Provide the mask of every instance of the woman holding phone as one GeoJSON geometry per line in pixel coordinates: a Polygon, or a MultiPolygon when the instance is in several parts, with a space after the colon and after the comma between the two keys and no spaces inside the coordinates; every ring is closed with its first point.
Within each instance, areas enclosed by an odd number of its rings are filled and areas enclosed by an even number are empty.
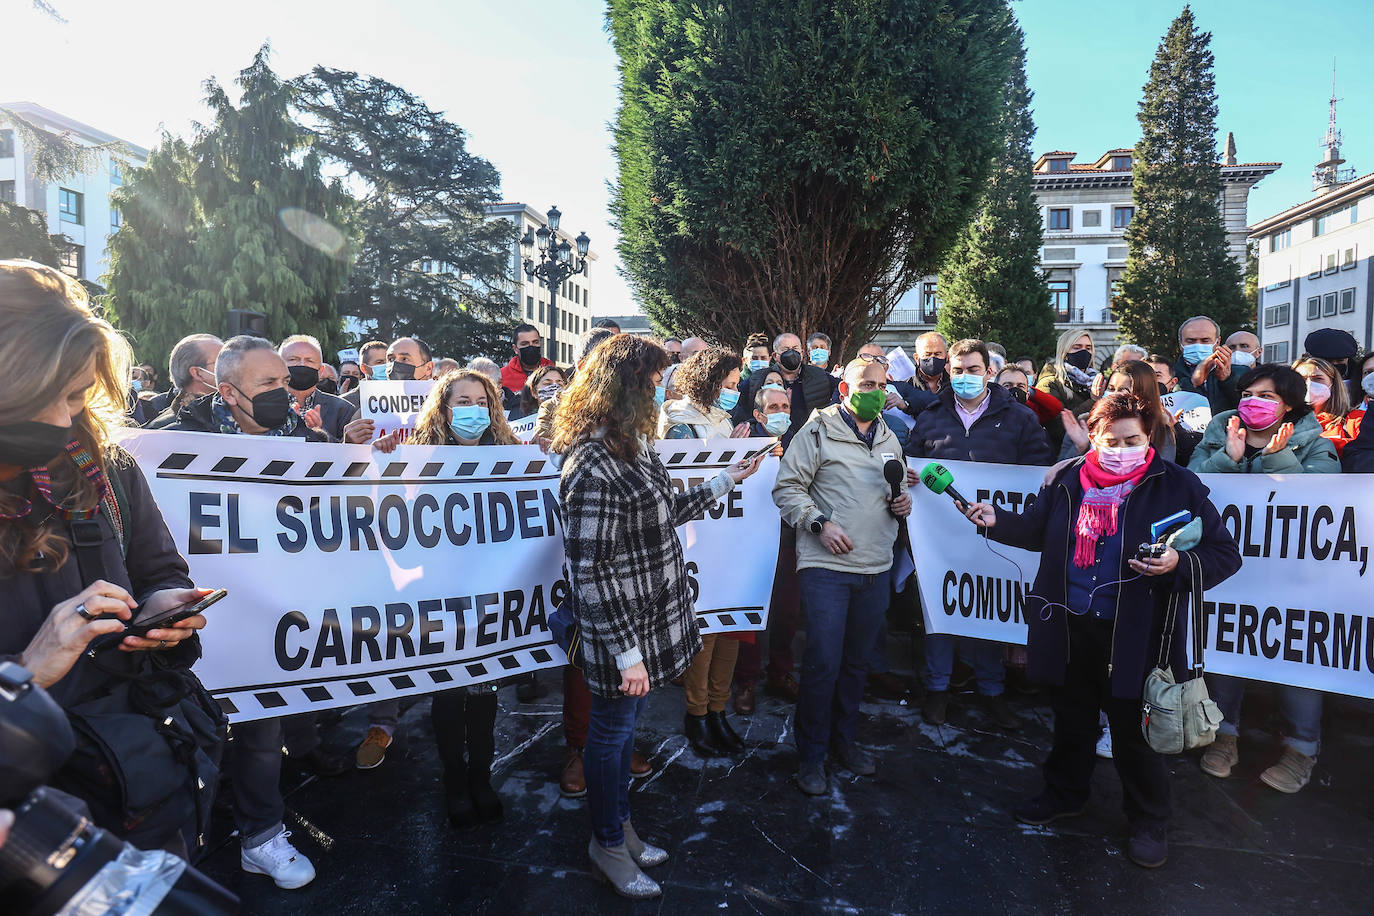
{"type": "Polygon", "coordinates": [[[594,874],[610,882],[619,895],[637,898],[658,896],[661,888],[640,869],[667,861],[668,852],[642,842],[630,821],[629,770],[636,724],[644,709],[648,693],[683,673],[703,647],[676,527],[704,511],[757,470],[762,454],[729,467],[717,476],[679,495],[651,443],[658,414],[654,394],[670,361],[667,352],[651,341],[621,334],[596,347],[561,396],[551,452],[563,456],[560,487],[569,590],[584,642],[584,675],[593,700],[584,764],[593,834],[588,847],[594,874]]]}
{"type": "Polygon", "coordinates": [[[75,721],[87,715],[120,720],[119,745],[95,746],[85,737],[52,784],[86,801],[99,825],[138,846],[186,853],[181,831],[195,827],[199,800],[210,805],[197,781],[204,780],[212,796],[217,769],[197,770],[197,760],[176,764],[197,747],[217,753],[219,714],[207,712],[209,733],[189,735],[193,745],[167,757],[169,764],[143,776],[140,794],[160,800],[134,818],[116,774],[140,771],[140,759],[177,736],[159,730],[159,720],[139,713],[133,699],[138,690],[159,690],[192,706],[208,696],[189,668],[201,656],[197,633],[207,622],[199,614],[136,636],[125,630],[136,614],[148,621],[210,593],[194,587],[141,470],[114,441],[124,423],[132,353],[123,337],[90,310],[84,288],[55,269],[27,261],[0,261],[0,359],[7,368],[0,390],[0,584],[0,660],[23,665],[75,721]],[[111,647],[93,659],[87,652],[93,642],[111,647]]]}
{"type": "Polygon", "coordinates": [[[1045,790],[1015,810],[1017,820],[1037,826],[1082,813],[1088,802],[1101,710],[1109,717],[1115,765],[1123,787],[1123,804],[1130,827],[1128,854],[1137,865],[1156,868],[1166,860],[1171,793],[1165,760],[1146,743],[1140,724],[1144,683],[1168,638],[1169,664],[1179,676],[1186,672],[1187,604],[1195,569],[1201,569],[1203,589],[1217,585],[1239,570],[1242,558],[1200,479],[1192,472],[1162,458],[1149,441],[1158,420],[1150,406],[1128,394],[1110,394],[1095,403],[1087,421],[1093,448],[1058,472],[1027,511],[1019,514],[981,503],[968,506],[965,514],[993,540],[1041,554],[1033,590],[1026,596],[1028,676],[1053,687],[1054,745],[1044,767],[1045,790]],[[1201,563],[1185,562],[1172,546],[1155,558],[1137,559],[1137,546],[1154,542],[1151,525],[1184,512],[1199,536],[1191,551],[1201,563]],[[1175,594],[1179,601],[1175,628],[1165,634],[1168,604],[1175,594]]]}

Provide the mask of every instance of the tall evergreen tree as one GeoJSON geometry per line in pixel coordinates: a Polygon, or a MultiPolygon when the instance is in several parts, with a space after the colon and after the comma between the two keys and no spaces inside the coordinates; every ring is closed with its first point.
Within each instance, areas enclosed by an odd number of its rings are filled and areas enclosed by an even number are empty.
{"type": "Polygon", "coordinates": [[[1137,113],[1143,134],[1135,151],[1133,177],[1134,217],[1127,230],[1128,260],[1119,295],[1113,301],[1123,337],[1162,354],[1178,353],[1178,327],[1189,317],[1205,313],[1226,329],[1235,329],[1251,321],[1243,296],[1241,270],[1230,253],[1218,201],[1222,190],[1216,143],[1217,103],[1210,33],[1198,31],[1191,8],[1185,6],[1158,47],[1137,113]]]}
{"type": "Polygon", "coordinates": [[[64,235],[49,233],[45,213],[5,201],[0,201],[0,259],[28,259],[53,267],[61,267],[61,256],[70,244],[64,235]]]}
{"type": "Polygon", "coordinates": [[[519,303],[511,296],[515,235],[510,222],[486,220],[484,206],[499,199],[499,172],[486,160],[467,152],[464,131],[402,88],[382,79],[318,66],[295,82],[301,91],[297,102],[321,156],[345,169],[359,204],[357,220],[362,232],[354,271],[340,298],[340,312],[356,318],[382,340],[417,334],[443,355],[462,359],[501,351],[519,303]]]}
{"type": "Polygon", "coordinates": [[[1033,193],[1032,143],[1035,129],[1030,106],[1032,95],[1026,80],[1023,36],[1018,28],[1015,37],[1016,53],[1001,118],[1001,130],[1005,145],[986,184],[977,210],[938,271],[941,304],[936,328],[950,340],[971,337],[1000,342],[1013,359],[1020,354],[1046,355],[1054,350],[1054,317],[1046,282],[1038,264],[1043,235],[1040,211],[1033,193]]]}
{"type": "Polygon", "coordinates": [[[143,168],[137,168],[113,198],[124,215],[124,224],[111,239],[108,305],[119,326],[131,334],[138,354],[160,364],[180,337],[194,332],[226,333],[229,309],[247,309],[265,314],[270,339],[306,332],[319,338],[327,353],[342,341],[336,298],[350,270],[349,198],[338,180],[324,181],[319,154],[309,148],[310,138],[289,116],[294,89],[271,72],[266,45],[236,80],[242,94],[237,106],[213,79],[205,84],[213,119],[190,144],[166,136],[143,168]]]}
{"type": "Polygon", "coordinates": [[[967,219],[999,146],[997,122],[1012,55],[1011,16],[1005,0],[741,0],[705,4],[692,0],[609,0],[608,20],[620,70],[620,105],[613,132],[619,172],[612,190],[612,212],[621,236],[619,248],[631,285],[657,327],[739,345],[751,331],[827,332],[842,353],[884,323],[897,299],[923,274],[933,270],[967,219]]]}

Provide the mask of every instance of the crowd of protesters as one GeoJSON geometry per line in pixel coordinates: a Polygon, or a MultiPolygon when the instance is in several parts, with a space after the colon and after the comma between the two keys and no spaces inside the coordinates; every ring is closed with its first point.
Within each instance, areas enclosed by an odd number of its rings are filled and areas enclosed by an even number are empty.
{"type": "MultiPolygon", "coordinates": [[[[1138,570],[1161,584],[1098,590],[1093,566],[1118,563],[1128,536],[1098,522],[1132,499],[1157,514],[1179,502],[1206,522],[1207,586],[1232,574],[1240,559],[1195,473],[1374,473],[1374,424],[1361,423],[1374,391],[1374,362],[1344,330],[1315,331],[1293,366],[1262,362],[1258,339],[1199,315],[1180,326],[1177,353],[1160,355],[1126,343],[1108,355],[1081,329],[1063,333],[1050,360],[1008,354],[994,342],[923,334],[913,342],[911,377],[898,377],[883,348],[868,342],[843,354],[824,332],[770,328],[730,351],[697,336],[656,341],[623,334],[610,321],[589,331],[574,366],[555,365],[534,325],[513,328],[509,354],[458,364],[414,336],[363,342],[354,361],[332,366],[315,338],[189,335],[171,351],[165,388],[153,366],[133,367],[127,342],[90,311],[80,290],[54,271],[24,262],[0,262],[0,344],[13,378],[0,401],[0,573],[20,590],[4,611],[0,658],[25,663],[65,706],[84,703],[112,666],[126,677],[175,678],[187,704],[205,699],[189,668],[199,654],[200,617],[118,643],[117,664],[91,665],[86,648],[120,630],[133,607],[198,597],[139,471],[114,444],[119,427],[303,439],[395,450],[402,434],[379,436],[358,405],[363,380],[434,381],[409,443],[474,447],[517,443],[510,422],[536,417],[532,440],[559,462],[570,592],[586,638],[586,665],[562,671],[566,757],[556,780],[563,796],[588,799],[592,866],[626,896],[654,896],[659,886],[643,871],[669,856],[640,838],[630,820],[628,785],[653,773],[654,762],[635,748],[635,727],[647,703],[677,703],[661,688],[681,684],[684,744],[701,757],[741,755],[747,744],[730,717],[755,714],[758,690],[796,706],[797,786],[811,797],[828,792],[828,770],[870,776],[880,764],[858,741],[859,707],[865,696],[916,701],[926,722],[943,726],[961,689],[969,686],[988,722],[1010,733],[1022,723],[1008,696],[1050,689],[1057,722],[1044,793],[1015,812],[1038,825],[1082,810],[1094,753],[1117,761],[1136,863],[1154,867],[1167,858],[1168,773],[1131,723],[1140,706],[1144,662],[1119,665],[1107,682],[1079,662],[1030,648],[927,634],[917,679],[896,678],[887,668],[887,613],[917,591],[899,578],[915,473],[893,480],[886,465],[910,458],[1044,466],[1052,495],[1023,517],[982,506],[963,507],[991,538],[1031,548],[1070,540],[1047,532],[1081,512],[1074,555],[1054,558],[1067,571],[1046,594],[1072,615],[1043,618],[1056,652],[1094,659],[1110,644],[1116,615],[1129,605],[1133,622],[1154,619],[1181,571],[1178,551],[1138,570]],[[766,632],[701,637],[674,529],[755,472],[764,452],[685,493],[675,493],[653,440],[772,437],[780,542],[766,632]],[[1212,415],[1205,428],[1189,428],[1161,397],[1182,392],[1204,397],[1212,415]],[[80,522],[96,523],[101,565],[76,562],[80,522]]],[[[312,881],[316,870],[285,829],[279,776],[285,764],[325,777],[381,766],[400,722],[399,701],[371,703],[363,739],[349,756],[325,748],[312,714],[235,724],[223,762],[244,869],[292,889],[312,881]]],[[[429,712],[443,765],[442,807],[453,826],[472,830],[501,821],[504,807],[492,782],[498,683],[435,692],[429,712]]],[[[1320,750],[1321,692],[1281,686],[1284,749],[1260,779],[1282,793],[1304,788],[1320,750]]],[[[217,766],[167,775],[166,816],[122,832],[144,844],[186,852],[199,832],[196,782],[217,776],[217,766]]],[[[1225,718],[1200,767],[1222,779],[1235,767],[1244,680],[1207,675],[1225,718]]],[[[122,823],[117,794],[69,773],[65,784],[111,826],[122,823]]],[[[1130,658],[1151,659],[1165,633],[1142,625],[1132,628],[1130,658]]],[[[531,674],[517,681],[517,701],[534,701],[547,689],[531,674]]],[[[914,523],[913,538],[940,536],[914,523]]]]}

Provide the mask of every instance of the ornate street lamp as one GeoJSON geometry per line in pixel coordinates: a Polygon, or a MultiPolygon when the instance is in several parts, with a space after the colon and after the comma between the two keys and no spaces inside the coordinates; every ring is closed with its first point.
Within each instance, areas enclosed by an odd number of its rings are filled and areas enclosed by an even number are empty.
{"type": "Polygon", "coordinates": [[[557,341],[558,323],[557,294],[561,284],[573,276],[587,274],[590,240],[584,231],[575,238],[576,256],[566,239],[559,239],[558,234],[562,214],[555,205],[546,214],[548,224],[534,231],[528,230],[520,241],[526,255],[523,265],[527,277],[537,281],[549,290],[549,330],[547,352],[550,358],[559,362],[557,341]],[[537,246],[539,259],[535,261],[534,250],[537,246]]]}

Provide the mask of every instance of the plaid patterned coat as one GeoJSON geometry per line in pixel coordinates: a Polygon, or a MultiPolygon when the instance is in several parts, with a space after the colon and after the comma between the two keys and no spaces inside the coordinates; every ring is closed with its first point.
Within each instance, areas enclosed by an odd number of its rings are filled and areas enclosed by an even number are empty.
{"type": "Polygon", "coordinates": [[[612,456],[596,439],[577,445],[563,460],[560,485],[568,582],[584,640],[584,676],[591,693],[608,698],[620,697],[620,663],[641,656],[648,672],[651,689],[661,687],[683,672],[702,645],[677,527],[711,506],[734,485],[724,473],[681,494],[675,493],[669,473],[652,447],[647,445],[632,465],[612,456]]]}

